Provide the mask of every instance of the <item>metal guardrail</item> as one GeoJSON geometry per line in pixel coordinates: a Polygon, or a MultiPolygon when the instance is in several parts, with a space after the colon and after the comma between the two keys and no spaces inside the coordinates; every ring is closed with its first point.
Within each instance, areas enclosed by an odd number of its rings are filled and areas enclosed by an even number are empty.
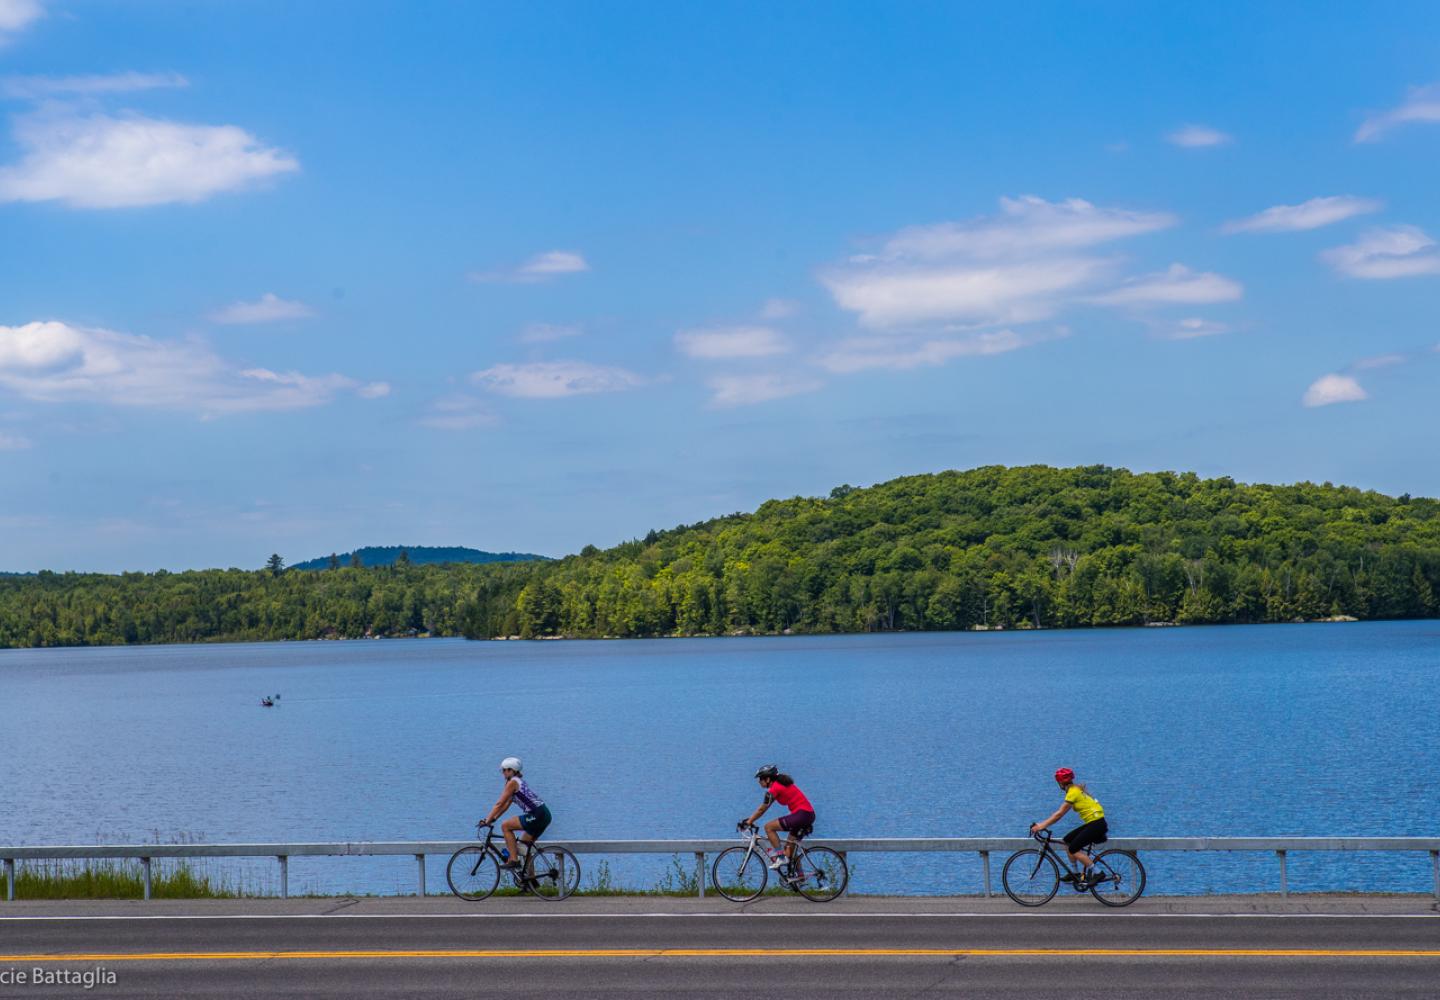
{"type": "MultiPolygon", "coordinates": [[[[279,863],[281,897],[288,897],[288,860],[296,856],[413,856],[417,862],[417,895],[426,895],[425,858],[430,854],[447,856],[473,840],[370,842],[10,846],[0,847],[5,869],[7,900],[15,900],[15,864],[22,860],[139,859],[143,867],[144,899],[151,899],[153,858],[274,857],[279,863]]],[[[1227,852],[1273,852],[1278,859],[1280,895],[1288,898],[1287,856],[1296,852],[1426,852],[1431,857],[1435,899],[1440,906],[1440,837],[1249,837],[1143,838],[1110,839],[1106,846],[1138,851],[1227,852]]],[[[1011,852],[1032,845],[1031,838],[899,838],[821,839],[815,840],[842,853],[976,853],[982,860],[984,896],[992,897],[990,854],[1011,852]]],[[[706,881],[705,857],[737,844],[736,839],[700,840],[551,840],[578,854],[695,854],[698,895],[704,896],[706,881]]]]}

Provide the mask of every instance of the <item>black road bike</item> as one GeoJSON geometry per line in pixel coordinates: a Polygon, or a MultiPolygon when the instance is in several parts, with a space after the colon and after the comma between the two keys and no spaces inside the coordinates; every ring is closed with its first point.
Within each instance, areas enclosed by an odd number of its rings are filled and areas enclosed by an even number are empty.
{"type": "MultiPolygon", "coordinates": [[[[802,828],[791,841],[792,853],[775,872],[784,887],[815,902],[826,902],[841,896],[848,883],[848,869],[844,858],[831,848],[820,846],[806,847],[801,841],[811,830],[802,828]]],[[[717,856],[712,867],[712,884],[724,898],[737,902],[747,902],[759,897],[765,890],[769,875],[768,859],[760,838],[760,828],[753,824],[737,824],[737,829],[745,836],[743,845],[727,848],[717,856]]]]}
{"type": "Polygon", "coordinates": [[[1049,830],[1031,833],[1041,847],[1024,849],[1007,858],[1002,873],[1002,885],[1009,898],[1022,906],[1037,907],[1049,902],[1057,893],[1062,882],[1068,883],[1078,894],[1088,891],[1106,906],[1122,907],[1134,902],[1143,893],[1146,882],[1145,871],[1137,855],[1131,851],[1115,849],[1098,852],[1088,850],[1092,857],[1094,879],[1082,880],[1083,872],[1071,865],[1066,854],[1061,854],[1052,846],[1053,836],[1049,830]]]}
{"type": "Polygon", "coordinates": [[[446,869],[447,882],[454,895],[468,901],[483,900],[495,892],[499,885],[502,873],[510,875],[515,887],[546,900],[566,899],[579,887],[580,865],[572,852],[558,845],[541,845],[517,837],[523,848],[523,856],[515,869],[501,868],[505,860],[494,840],[494,824],[477,824],[477,835],[484,830],[484,842],[462,847],[451,856],[446,869]]]}

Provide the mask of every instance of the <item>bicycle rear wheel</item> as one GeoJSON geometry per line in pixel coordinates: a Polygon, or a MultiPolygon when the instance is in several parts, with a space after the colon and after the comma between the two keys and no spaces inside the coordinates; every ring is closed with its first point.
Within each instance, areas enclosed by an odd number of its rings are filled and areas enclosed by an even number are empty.
{"type": "Polygon", "coordinates": [[[790,866],[798,876],[792,887],[808,899],[818,902],[826,902],[834,899],[843,893],[848,883],[848,868],[843,857],[837,852],[827,847],[819,846],[811,848],[801,848],[799,858],[790,866]]]}
{"type": "Polygon", "coordinates": [[[477,845],[469,845],[460,849],[453,854],[446,867],[447,881],[452,892],[460,898],[469,901],[483,900],[494,892],[498,884],[500,871],[498,863],[492,853],[477,845]]]}
{"type": "Polygon", "coordinates": [[[526,866],[527,888],[536,895],[547,900],[559,900],[567,898],[578,888],[580,877],[580,866],[577,858],[568,850],[557,845],[549,845],[535,849],[530,855],[526,866]]]}
{"type": "Polygon", "coordinates": [[[1095,898],[1107,906],[1122,907],[1134,902],[1144,891],[1146,880],[1145,871],[1137,855],[1132,852],[1118,849],[1103,852],[1093,857],[1095,872],[1103,877],[1102,881],[1090,886],[1090,891],[1095,898]]]}
{"type": "Polygon", "coordinates": [[[1053,858],[1039,850],[1031,848],[1016,852],[1006,862],[1002,871],[1002,885],[1005,892],[1013,901],[1022,906],[1035,907],[1043,905],[1053,898],[1059,888],[1059,871],[1053,858]]]}
{"type": "Polygon", "coordinates": [[[762,852],[758,847],[753,850],[744,846],[735,846],[722,851],[716,858],[711,871],[713,887],[725,898],[737,902],[747,902],[756,898],[764,891],[768,877],[768,868],[762,852]]]}

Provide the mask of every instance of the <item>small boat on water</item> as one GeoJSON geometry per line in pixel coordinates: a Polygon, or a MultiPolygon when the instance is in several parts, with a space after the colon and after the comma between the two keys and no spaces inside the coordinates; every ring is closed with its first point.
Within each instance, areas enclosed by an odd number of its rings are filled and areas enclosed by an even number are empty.
{"type": "Polygon", "coordinates": [[[276,703],[280,700],[281,696],[279,693],[272,695],[262,696],[259,704],[263,707],[274,707],[276,703]]]}

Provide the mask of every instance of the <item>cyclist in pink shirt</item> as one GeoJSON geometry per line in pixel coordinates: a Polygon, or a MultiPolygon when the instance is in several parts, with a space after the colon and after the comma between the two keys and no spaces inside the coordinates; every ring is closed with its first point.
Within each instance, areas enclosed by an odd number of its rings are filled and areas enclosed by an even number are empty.
{"type": "Polygon", "coordinates": [[[764,829],[771,846],[769,865],[770,869],[779,869],[793,852],[793,844],[811,832],[816,816],[812,805],[790,776],[779,772],[775,764],[766,764],[756,772],[755,777],[766,793],[761,806],[739,824],[742,828],[753,825],[758,818],[765,813],[774,801],[791,810],[788,814],[768,822],[764,829]],[[778,833],[783,829],[789,836],[782,851],[778,833]]]}

